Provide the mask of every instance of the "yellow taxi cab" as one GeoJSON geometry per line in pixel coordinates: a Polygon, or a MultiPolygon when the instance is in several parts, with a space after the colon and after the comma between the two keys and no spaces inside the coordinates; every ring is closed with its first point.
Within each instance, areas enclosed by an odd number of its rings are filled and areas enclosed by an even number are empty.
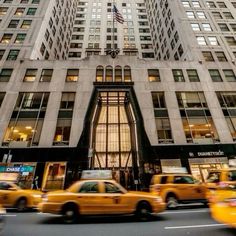
{"type": "Polygon", "coordinates": [[[207,204],[206,196],[207,190],[206,186],[202,183],[194,178],[192,175],[183,173],[168,173],[162,174],[154,175],[151,180],[150,188],[150,192],[155,193],[160,196],[166,203],[168,209],[173,209],[177,208],[179,204],[201,202],[199,203],[207,204]]]}
{"type": "Polygon", "coordinates": [[[5,181],[0,181],[0,201],[4,208],[16,208],[18,212],[19,211],[23,211],[27,209],[28,208],[36,208],[39,202],[41,202],[41,197],[43,193],[41,191],[35,190],[28,190],[22,189],[14,183],[5,181]]]}
{"type": "Polygon", "coordinates": [[[65,223],[73,223],[77,221],[80,215],[104,215],[127,214],[134,214],[141,220],[147,220],[152,214],[161,212],[165,210],[165,204],[160,197],[146,192],[127,191],[118,183],[114,180],[106,179],[90,179],[88,180],[81,180],[75,183],[65,191],[61,190],[61,191],[48,192],[43,198],[42,203],[39,204],[39,211],[45,213],[49,213],[62,215],[65,223]]]}
{"type": "Polygon", "coordinates": [[[209,203],[211,215],[213,219],[220,223],[226,224],[232,227],[236,228],[236,185],[229,185],[225,184],[225,186],[220,187],[214,190],[211,190],[209,194],[209,203]]]}
{"type": "Polygon", "coordinates": [[[210,170],[207,177],[205,183],[206,181],[206,186],[210,189],[212,189],[217,188],[221,186],[221,184],[236,184],[236,169],[234,168],[230,168],[226,169],[210,170]]]}
{"type": "Polygon", "coordinates": [[[2,232],[4,225],[4,220],[5,222],[4,217],[4,216],[6,213],[5,209],[0,205],[0,233],[2,232]]]}

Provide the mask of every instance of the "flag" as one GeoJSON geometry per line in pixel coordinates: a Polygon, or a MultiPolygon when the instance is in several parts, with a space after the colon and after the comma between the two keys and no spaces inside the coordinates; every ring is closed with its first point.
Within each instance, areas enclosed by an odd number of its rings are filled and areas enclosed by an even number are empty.
{"type": "Polygon", "coordinates": [[[116,21],[122,24],[124,23],[124,19],[120,12],[118,10],[114,4],[113,7],[113,16],[116,21]]]}

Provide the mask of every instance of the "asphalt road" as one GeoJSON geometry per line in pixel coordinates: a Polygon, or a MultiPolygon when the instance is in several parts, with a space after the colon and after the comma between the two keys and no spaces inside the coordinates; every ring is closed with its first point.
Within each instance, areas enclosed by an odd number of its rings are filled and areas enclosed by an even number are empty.
{"type": "Polygon", "coordinates": [[[163,236],[182,236],[186,235],[195,236],[227,236],[236,235],[236,230],[231,229],[224,225],[219,224],[211,219],[208,208],[194,207],[196,208],[185,208],[187,207],[178,210],[166,211],[160,214],[149,222],[137,222],[132,216],[106,217],[88,217],[81,219],[79,223],[70,225],[63,224],[60,217],[48,214],[42,214],[35,212],[23,213],[7,212],[5,228],[2,234],[4,236],[86,236],[163,236]]]}

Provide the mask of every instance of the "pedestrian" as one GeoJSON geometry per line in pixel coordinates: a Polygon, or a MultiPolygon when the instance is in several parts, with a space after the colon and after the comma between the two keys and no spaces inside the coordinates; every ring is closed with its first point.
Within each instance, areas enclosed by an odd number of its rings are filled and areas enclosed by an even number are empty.
{"type": "Polygon", "coordinates": [[[33,189],[38,189],[38,176],[36,176],[33,181],[33,189]]]}

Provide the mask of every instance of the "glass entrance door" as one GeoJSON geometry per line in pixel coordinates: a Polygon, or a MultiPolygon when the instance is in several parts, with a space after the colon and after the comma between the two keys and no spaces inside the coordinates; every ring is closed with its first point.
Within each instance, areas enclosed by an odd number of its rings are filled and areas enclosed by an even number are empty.
{"type": "MultiPolygon", "coordinates": [[[[93,116],[92,126],[91,143],[90,145],[93,150],[93,155],[90,160],[90,169],[111,169],[115,171],[127,170],[138,165],[137,159],[136,130],[136,122],[130,101],[128,97],[128,92],[120,91],[102,91],[104,92],[99,92],[95,112],[93,116]]],[[[120,171],[118,176],[121,176],[120,171]]]]}

